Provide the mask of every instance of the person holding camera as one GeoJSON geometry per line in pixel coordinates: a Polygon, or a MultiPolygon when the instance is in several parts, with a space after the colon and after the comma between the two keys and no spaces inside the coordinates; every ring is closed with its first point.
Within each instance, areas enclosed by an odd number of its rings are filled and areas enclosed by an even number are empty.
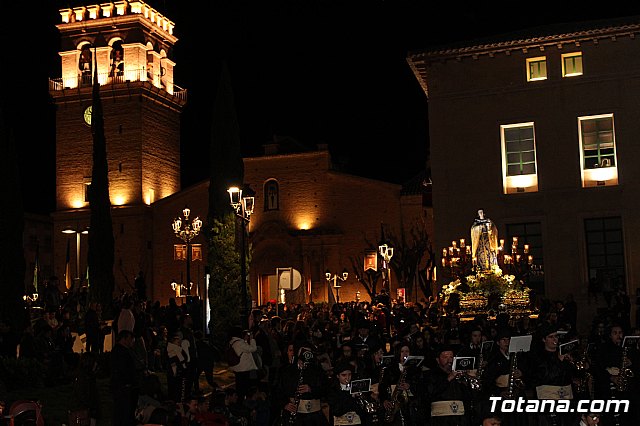
{"type": "Polygon", "coordinates": [[[257,351],[256,341],[249,330],[244,330],[238,326],[234,326],[230,331],[230,340],[229,344],[240,358],[239,363],[228,368],[234,372],[237,393],[240,401],[244,400],[250,388],[258,385],[258,368],[254,360],[253,353],[257,351]]]}

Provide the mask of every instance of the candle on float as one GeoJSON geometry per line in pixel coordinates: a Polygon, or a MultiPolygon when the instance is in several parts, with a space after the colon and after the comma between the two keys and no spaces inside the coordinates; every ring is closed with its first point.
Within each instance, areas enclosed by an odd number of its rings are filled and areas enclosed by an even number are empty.
{"type": "Polygon", "coordinates": [[[449,247],[449,255],[452,256],[453,256],[453,252],[454,248],[453,247],[449,247]]]}
{"type": "Polygon", "coordinates": [[[457,243],[454,239],[452,242],[452,247],[455,248],[457,247],[457,243]]]}
{"type": "Polygon", "coordinates": [[[446,265],[446,258],[442,258],[442,266],[445,267],[446,265]]]}
{"type": "Polygon", "coordinates": [[[529,250],[529,246],[530,245],[526,244],[524,246],[524,253],[527,254],[528,254],[529,250]]]}
{"type": "Polygon", "coordinates": [[[471,253],[471,248],[470,246],[466,246],[466,254],[470,255],[471,253]]]}
{"type": "Polygon", "coordinates": [[[442,256],[445,257],[447,256],[447,249],[445,248],[443,248],[443,252],[442,256]]]}
{"type": "Polygon", "coordinates": [[[465,247],[465,239],[460,239],[460,247],[463,248],[465,247]]]}
{"type": "Polygon", "coordinates": [[[528,264],[531,265],[533,264],[533,257],[534,256],[530,255],[528,257],[528,264]]]}

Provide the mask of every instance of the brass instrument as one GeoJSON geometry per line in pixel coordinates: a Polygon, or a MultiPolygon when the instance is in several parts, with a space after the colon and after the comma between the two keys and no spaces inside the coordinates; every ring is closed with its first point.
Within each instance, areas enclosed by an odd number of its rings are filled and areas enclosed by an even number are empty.
{"type": "Polygon", "coordinates": [[[304,372],[312,360],[313,358],[313,354],[311,351],[307,351],[302,354],[303,361],[304,361],[301,369],[299,373],[299,377],[293,402],[297,409],[293,412],[289,413],[288,421],[288,425],[291,426],[295,425],[296,422],[297,410],[302,395],[299,389],[304,382],[304,372]]]}
{"type": "Polygon", "coordinates": [[[523,380],[519,378],[515,378],[515,373],[517,369],[517,352],[512,352],[510,360],[510,370],[508,380],[508,387],[506,399],[510,399],[514,398],[516,390],[521,389],[524,385],[523,380]]]}
{"type": "Polygon", "coordinates": [[[391,399],[392,407],[385,410],[385,414],[384,421],[387,423],[392,423],[394,420],[396,415],[399,410],[401,405],[408,400],[408,396],[406,392],[401,390],[399,386],[405,382],[408,370],[408,367],[405,366],[402,371],[398,382],[391,395],[391,399]]]}
{"type": "Polygon", "coordinates": [[[371,420],[371,424],[378,424],[377,413],[378,409],[377,405],[373,402],[367,399],[364,394],[360,392],[359,394],[354,394],[354,398],[356,398],[356,402],[364,414],[365,413],[371,420]]]}
{"type": "Polygon", "coordinates": [[[480,346],[480,352],[478,360],[478,366],[476,370],[477,388],[476,390],[480,391],[482,388],[482,378],[484,371],[484,352],[482,349],[482,343],[480,346]]]}
{"type": "Polygon", "coordinates": [[[634,374],[632,370],[628,366],[630,362],[628,355],[628,346],[624,346],[623,349],[621,366],[619,372],[619,380],[616,389],[619,392],[623,392],[627,391],[629,383],[629,379],[633,378],[634,374]]]}
{"type": "Polygon", "coordinates": [[[580,359],[576,362],[570,361],[574,366],[578,373],[578,382],[576,388],[577,393],[582,395],[587,394],[589,395],[590,399],[594,399],[593,376],[589,371],[590,365],[588,357],[588,353],[589,345],[587,344],[582,354],[580,359]]]}

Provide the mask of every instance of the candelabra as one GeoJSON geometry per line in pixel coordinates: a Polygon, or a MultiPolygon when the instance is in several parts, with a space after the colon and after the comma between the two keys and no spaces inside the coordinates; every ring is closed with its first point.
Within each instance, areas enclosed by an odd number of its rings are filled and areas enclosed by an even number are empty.
{"type": "Polygon", "coordinates": [[[185,207],[183,211],[184,221],[178,216],[173,222],[172,227],[176,236],[186,243],[186,284],[182,283],[186,291],[186,295],[189,296],[192,284],[190,273],[191,260],[192,256],[191,243],[194,238],[199,234],[202,226],[202,221],[197,217],[189,224],[189,217],[191,212],[189,208],[185,207]]]}
{"type": "Polygon", "coordinates": [[[542,274],[542,269],[540,265],[535,265],[533,256],[530,252],[530,248],[529,244],[524,244],[522,249],[519,248],[518,237],[516,236],[512,238],[511,253],[509,254],[504,253],[504,240],[500,239],[500,244],[498,250],[499,253],[498,258],[502,258],[502,264],[501,266],[504,270],[504,272],[515,276],[517,279],[527,283],[530,276],[535,275],[542,274]]]}
{"type": "Polygon", "coordinates": [[[471,250],[471,246],[467,244],[465,239],[460,239],[459,243],[455,239],[448,248],[443,248],[442,251],[442,260],[441,258],[442,267],[448,269],[452,279],[459,278],[467,275],[472,272],[473,264],[473,258],[471,250]]]}

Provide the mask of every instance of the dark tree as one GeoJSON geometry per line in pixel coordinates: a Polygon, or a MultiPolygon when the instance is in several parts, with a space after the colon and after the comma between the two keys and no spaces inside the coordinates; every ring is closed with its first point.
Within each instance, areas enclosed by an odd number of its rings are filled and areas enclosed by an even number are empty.
{"type": "MultiPolygon", "coordinates": [[[[381,268],[376,271],[370,269],[364,272],[364,258],[361,256],[356,256],[349,259],[357,281],[361,283],[369,295],[372,301],[376,299],[378,287],[377,289],[378,282],[382,276],[381,268]]],[[[371,250],[375,250],[377,253],[377,247],[371,247],[371,250]]]]}
{"type": "Polygon", "coordinates": [[[24,215],[18,166],[19,162],[16,153],[15,141],[11,132],[5,122],[3,115],[3,111],[0,106],[0,152],[2,152],[2,165],[0,169],[0,193],[3,199],[3,206],[0,210],[0,278],[0,312],[4,320],[8,321],[13,327],[23,328],[24,303],[21,296],[24,294],[25,264],[23,245],[24,215]]]}
{"type": "Polygon", "coordinates": [[[239,129],[230,77],[226,62],[223,61],[220,73],[219,83],[214,103],[211,134],[210,157],[211,170],[209,190],[209,208],[205,232],[209,245],[209,265],[211,273],[211,282],[208,296],[211,302],[212,318],[217,319],[208,326],[216,339],[226,338],[226,331],[233,325],[239,323],[240,313],[238,308],[241,304],[240,254],[239,246],[241,227],[229,204],[228,188],[232,186],[242,187],[244,175],[244,167],[241,153],[239,129]]]}
{"type": "Polygon", "coordinates": [[[396,274],[400,286],[407,288],[407,301],[420,298],[414,292],[416,288],[415,283],[421,288],[423,295],[427,298],[431,295],[426,280],[426,269],[433,261],[433,252],[431,249],[429,238],[424,224],[417,220],[407,231],[404,225],[401,226],[400,235],[398,236],[389,233],[389,238],[394,249],[394,255],[391,261],[391,268],[396,274]],[[424,272],[425,278],[419,275],[424,272]]]}
{"type": "Polygon", "coordinates": [[[114,288],[114,240],[109,193],[108,166],[106,152],[106,140],[104,132],[104,120],[97,71],[95,71],[93,88],[91,126],[93,141],[93,163],[91,184],[89,189],[90,225],[88,237],[88,257],[90,300],[100,302],[107,310],[111,305],[114,288]]]}

